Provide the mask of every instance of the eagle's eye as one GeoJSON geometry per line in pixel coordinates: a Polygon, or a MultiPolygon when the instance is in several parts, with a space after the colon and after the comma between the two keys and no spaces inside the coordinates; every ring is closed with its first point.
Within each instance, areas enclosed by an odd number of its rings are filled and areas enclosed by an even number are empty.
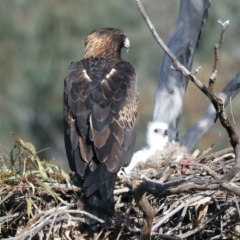
{"type": "Polygon", "coordinates": [[[158,133],[158,129],[154,129],[154,132],[157,133],[158,133]]]}

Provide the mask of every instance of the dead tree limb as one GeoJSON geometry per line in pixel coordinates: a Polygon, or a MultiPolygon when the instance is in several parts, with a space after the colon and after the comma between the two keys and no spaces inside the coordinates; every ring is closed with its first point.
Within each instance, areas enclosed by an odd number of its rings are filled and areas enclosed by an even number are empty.
{"type": "Polygon", "coordinates": [[[214,64],[213,68],[212,73],[209,79],[209,85],[208,89],[213,95],[214,93],[214,87],[217,76],[219,63],[219,49],[223,43],[225,39],[226,32],[226,28],[229,23],[229,21],[227,21],[224,23],[223,24],[220,20],[218,21],[222,26],[223,27],[220,38],[218,43],[215,44],[214,49],[214,53],[215,57],[214,60],[214,64]]]}
{"type": "Polygon", "coordinates": [[[172,62],[171,59],[175,58],[179,60],[187,69],[191,69],[194,56],[196,49],[203,27],[207,21],[209,9],[211,4],[209,0],[197,0],[181,1],[179,15],[175,31],[168,45],[172,52],[169,52],[162,40],[158,36],[154,27],[147,16],[139,0],[135,0],[140,11],[144,19],[158,43],[164,48],[165,53],[163,60],[159,77],[155,101],[153,116],[153,121],[163,121],[169,124],[169,137],[170,141],[174,140],[177,138],[179,122],[181,117],[183,101],[183,96],[187,87],[188,79],[180,73],[171,69],[172,62]]]}
{"type": "Polygon", "coordinates": [[[140,181],[138,180],[133,180],[132,183],[134,194],[133,192],[134,199],[138,207],[140,208],[144,215],[143,218],[142,238],[142,240],[146,240],[150,239],[150,237],[152,226],[153,219],[155,214],[153,209],[148,201],[144,195],[145,191],[144,189],[138,189],[139,184],[140,186],[140,181]]]}
{"type": "MultiPolygon", "coordinates": [[[[180,141],[181,146],[185,146],[190,150],[188,151],[192,151],[196,144],[199,139],[205,134],[206,134],[215,122],[216,116],[216,111],[212,104],[211,104],[207,110],[201,117],[198,121],[191,126],[185,134],[180,141]]],[[[224,107],[227,107],[229,103],[230,98],[233,99],[238,93],[240,89],[240,70],[231,81],[224,88],[218,96],[218,98],[221,98],[224,102],[224,107]]]]}

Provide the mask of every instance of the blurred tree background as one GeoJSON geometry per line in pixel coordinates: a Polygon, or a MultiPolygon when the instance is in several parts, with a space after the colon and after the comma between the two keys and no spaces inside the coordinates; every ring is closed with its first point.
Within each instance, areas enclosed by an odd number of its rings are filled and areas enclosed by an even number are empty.
{"type": "MultiPolygon", "coordinates": [[[[64,75],[71,61],[79,60],[83,57],[84,51],[83,40],[92,30],[103,27],[113,27],[123,29],[131,41],[131,47],[129,53],[123,52],[123,59],[130,61],[135,66],[138,76],[140,95],[140,110],[139,129],[136,150],[143,146],[147,122],[151,120],[157,81],[163,52],[153,38],[142,18],[133,0],[125,0],[117,1],[103,0],[99,1],[93,0],[67,1],[59,0],[5,0],[1,1],[0,16],[1,25],[0,32],[0,79],[1,83],[0,92],[0,144],[6,149],[12,149],[14,139],[9,133],[14,132],[19,135],[25,140],[33,143],[41,154],[43,158],[55,158],[66,170],[67,166],[62,131],[62,106],[63,84],[64,75]]],[[[220,51],[220,66],[217,85],[218,93],[240,68],[240,51],[239,40],[240,32],[239,3],[235,1],[213,0],[208,22],[201,39],[194,63],[193,69],[201,65],[202,69],[197,76],[207,85],[213,62],[213,45],[218,41],[221,29],[217,22],[219,18],[223,21],[230,19],[225,42],[220,51]]],[[[180,0],[153,0],[149,1],[143,0],[146,11],[153,22],[158,32],[166,43],[174,30],[178,14],[180,0]]],[[[190,82],[186,95],[180,137],[184,134],[187,128],[199,118],[209,105],[209,100],[202,95],[197,88],[190,82]]],[[[219,131],[224,132],[220,125],[216,124],[208,134],[199,142],[197,147],[202,150],[206,149],[218,135],[219,131]]],[[[239,106],[239,97],[237,96],[233,104],[233,109],[237,125],[240,125],[239,106]]],[[[223,134],[215,146],[215,150],[228,146],[227,135],[223,134]]]]}

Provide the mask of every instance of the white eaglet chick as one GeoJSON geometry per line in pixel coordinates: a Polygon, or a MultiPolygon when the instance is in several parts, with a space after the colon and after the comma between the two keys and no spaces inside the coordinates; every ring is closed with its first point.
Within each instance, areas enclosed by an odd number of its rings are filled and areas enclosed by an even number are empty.
{"type": "Polygon", "coordinates": [[[157,150],[161,150],[167,145],[168,141],[168,131],[167,133],[168,126],[166,123],[160,122],[150,122],[148,123],[147,134],[147,146],[142,149],[134,154],[129,165],[127,167],[123,167],[119,170],[118,175],[119,176],[121,175],[130,173],[137,163],[141,162],[146,162],[147,159],[151,156],[155,154],[157,150]]]}

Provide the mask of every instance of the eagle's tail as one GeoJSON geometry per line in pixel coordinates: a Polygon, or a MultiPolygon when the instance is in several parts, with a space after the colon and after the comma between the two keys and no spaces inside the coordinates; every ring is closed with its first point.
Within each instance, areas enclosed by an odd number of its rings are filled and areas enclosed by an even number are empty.
{"type": "MultiPolygon", "coordinates": [[[[116,173],[112,173],[107,170],[105,165],[101,165],[95,169],[94,172],[89,175],[86,180],[84,185],[85,189],[85,193],[83,198],[84,210],[105,221],[104,227],[110,227],[112,223],[112,218],[114,214],[114,201],[113,194],[114,186],[117,174],[116,173]]],[[[93,230],[97,230],[100,224],[94,220],[90,218],[86,218],[87,223],[90,225],[93,230]]]]}

